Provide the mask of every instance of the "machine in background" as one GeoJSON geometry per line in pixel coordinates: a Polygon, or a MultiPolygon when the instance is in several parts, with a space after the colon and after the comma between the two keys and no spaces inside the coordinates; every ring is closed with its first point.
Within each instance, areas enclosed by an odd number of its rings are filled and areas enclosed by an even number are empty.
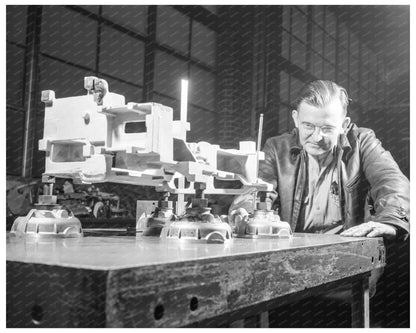
{"type": "Polygon", "coordinates": [[[231,239],[234,233],[240,237],[290,237],[292,233],[288,223],[280,221],[279,217],[258,194],[273,190],[272,185],[258,178],[259,161],[264,159],[264,153],[259,150],[260,140],[256,147],[255,142],[247,141],[240,142],[239,149],[223,149],[207,142],[186,143],[186,132],[191,128],[186,119],[186,102],[182,101],[181,120],[173,120],[173,109],[157,103],[125,103],[124,96],[110,92],[106,80],[85,76],[84,85],[87,95],[56,99],[54,91],[42,91],[42,100],[45,104],[44,136],[39,142],[39,149],[46,152],[43,181],[50,192],[39,197],[39,206],[25,217],[16,219],[11,234],[31,236],[55,236],[68,237],[83,236],[80,221],[56,204],[52,190],[55,177],[70,178],[76,183],[97,183],[108,182],[152,186],[160,193],[162,198],[154,212],[138,221],[135,232],[143,231],[143,235],[156,236],[167,238],[197,240],[221,243],[231,239]],[[240,211],[227,222],[211,212],[205,194],[251,195],[254,203],[258,202],[251,212],[240,211]],[[214,179],[241,183],[241,187],[215,188],[214,179]],[[192,204],[185,208],[183,197],[186,193],[193,195],[192,204]],[[173,203],[169,201],[169,194],[177,194],[176,213],[173,212],[173,203]]]}

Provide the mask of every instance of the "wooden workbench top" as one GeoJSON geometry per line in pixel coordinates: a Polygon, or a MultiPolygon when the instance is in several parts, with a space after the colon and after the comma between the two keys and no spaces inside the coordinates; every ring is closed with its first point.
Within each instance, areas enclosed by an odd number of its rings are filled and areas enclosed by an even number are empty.
{"type": "Polygon", "coordinates": [[[80,238],[50,239],[19,238],[8,234],[6,259],[10,261],[33,263],[99,270],[109,270],[174,263],[234,256],[238,257],[269,252],[284,251],[305,248],[313,248],[331,245],[355,242],[360,245],[364,239],[367,243],[368,238],[360,238],[344,237],[336,235],[314,234],[304,234],[298,233],[291,239],[247,239],[235,238],[224,244],[209,244],[196,241],[167,239],[161,239],[156,237],[128,236],[121,236],[122,231],[118,232],[94,229],[84,231],[86,236],[80,238]]]}
{"type": "Polygon", "coordinates": [[[293,239],[242,239],[236,238],[225,244],[211,244],[189,241],[123,235],[121,231],[84,230],[85,236],[81,238],[63,239],[25,239],[7,235],[6,257],[7,289],[7,327],[177,327],[195,325],[204,320],[207,326],[219,326],[219,317],[224,316],[230,321],[236,313],[249,315],[248,308],[265,309],[265,305],[296,293],[318,288],[326,289],[329,283],[336,283],[366,276],[373,270],[385,265],[385,250],[382,238],[358,238],[319,234],[295,234],[293,239]]]}

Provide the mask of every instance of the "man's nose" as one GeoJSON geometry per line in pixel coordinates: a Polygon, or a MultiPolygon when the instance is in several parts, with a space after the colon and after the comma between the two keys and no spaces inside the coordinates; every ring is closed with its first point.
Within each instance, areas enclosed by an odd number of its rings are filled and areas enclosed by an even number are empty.
{"type": "Polygon", "coordinates": [[[313,136],[314,140],[319,141],[323,138],[322,131],[321,133],[321,128],[319,127],[315,127],[314,131],[312,135],[312,138],[313,136]]]}

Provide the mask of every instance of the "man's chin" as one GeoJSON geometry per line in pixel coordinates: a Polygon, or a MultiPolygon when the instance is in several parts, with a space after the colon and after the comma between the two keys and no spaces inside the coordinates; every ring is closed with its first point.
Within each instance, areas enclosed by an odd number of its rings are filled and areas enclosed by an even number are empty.
{"type": "Polygon", "coordinates": [[[317,145],[313,144],[307,144],[305,147],[305,149],[309,155],[316,156],[316,157],[327,154],[329,150],[324,149],[317,145]]]}

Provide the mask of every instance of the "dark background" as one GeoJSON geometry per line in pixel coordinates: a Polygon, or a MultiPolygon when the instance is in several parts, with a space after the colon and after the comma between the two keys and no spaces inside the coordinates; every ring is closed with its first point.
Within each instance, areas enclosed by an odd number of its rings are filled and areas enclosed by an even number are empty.
{"type": "MultiPolygon", "coordinates": [[[[190,81],[188,120],[192,125],[186,141],[206,141],[220,145],[224,148],[237,148],[238,142],[250,138],[255,139],[259,113],[265,116],[263,139],[292,129],[290,105],[302,84],[317,78],[333,80],[346,88],[353,100],[350,110],[351,118],[361,126],[371,127],[396,160],[404,174],[409,177],[410,124],[409,61],[410,53],[409,6],[128,6],[8,6],[7,12],[6,58],[7,62],[6,176],[40,177],[44,169],[44,152],[37,152],[37,141],[43,137],[43,105],[40,101],[41,90],[54,90],[57,98],[84,94],[83,77],[92,75],[107,79],[111,91],[124,95],[127,102],[157,102],[173,107],[175,120],[179,118],[180,79],[186,76],[190,81]]],[[[373,325],[380,327],[409,327],[409,244],[396,242],[388,252],[388,266],[373,300],[373,325]]],[[[111,186],[123,198],[123,186],[111,186]]]]}

